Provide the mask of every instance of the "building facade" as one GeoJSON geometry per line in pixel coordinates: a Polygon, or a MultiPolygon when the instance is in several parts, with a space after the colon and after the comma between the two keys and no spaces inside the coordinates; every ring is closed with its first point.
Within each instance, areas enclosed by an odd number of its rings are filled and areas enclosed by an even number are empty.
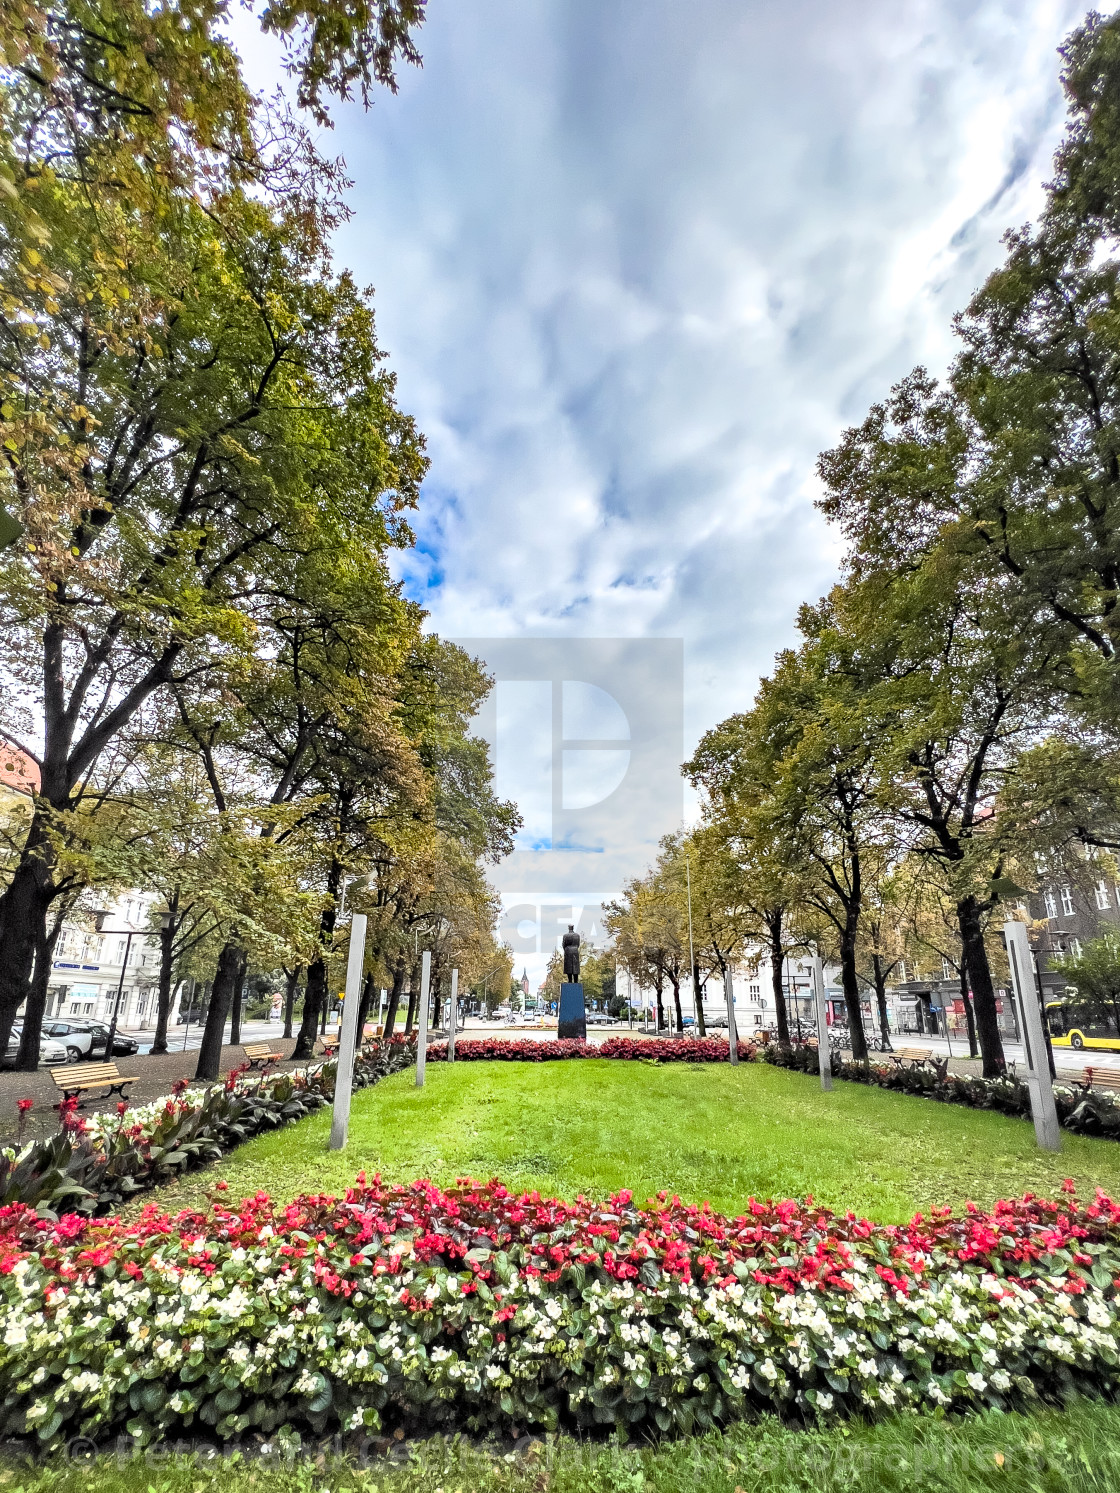
{"type": "Polygon", "coordinates": [[[154,1026],[159,977],[160,951],[158,935],[151,933],[153,895],[130,890],[113,900],[91,917],[96,926],[89,928],[89,915],[64,923],[55,947],[46,1008],[46,1016],[87,1018],[109,1022],[119,995],[118,1025],[142,1031],[154,1026]]]}

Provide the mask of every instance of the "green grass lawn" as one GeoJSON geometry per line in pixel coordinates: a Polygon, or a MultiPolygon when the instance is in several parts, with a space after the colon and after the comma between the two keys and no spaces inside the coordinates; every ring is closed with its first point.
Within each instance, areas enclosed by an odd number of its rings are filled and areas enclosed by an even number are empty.
{"type": "Polygon", "coordinates": [[[872,1427],[856,1423],[828,1431],[807,1431],[766,1420],[644,1449],[556,1438],[518,1452],[503,1446],[490,1453],[459,1443],[432,1442],[398,1449],[404,1466],[378,1455],[369,1462],[311,1454],[288,1464],[229,1458],[99,1458],[94,1464],[57,1462],[45,1468],[9,1463],[0,1470],[0,1484],[7,1493],[610,1493],[874,1493],[1113,1493],[1120,1483],[1120,1412],[1115,1407],[1080,1403],[1063,1412],[1043,1411],[1030,1416],[988,1414],[954,1422],[930,1418],[896,1418],[872,1427]]]}
{"type": "Polygon", "coordinates": [[[1038,1152],[1029,1122],[843,1082],[824,1095],[815,1079],[762,1064],[723,1066],[583,1060],[569,1063],[475,1063],[429,1066],[425,1089],[417,1090],[410,1070],[354,1096],[348,1148],[342,1153],[328,1152],[329,1110],[280,1132],[257,1138],[211,1167],[154,1196],[169,1208],[196,1204],[220,1176],[238,1197],[262,1189],[283,1200],[300,1192],[341,1192],[362,1168],[398,1182],[426,1176],[446,1185],[458,1176],[499,1177],[511,1187],[570,1197],[582,1192],[599,1196],[629,1186],[641,1201],[662,1189],[736,1213],[750,1196],[813,1196],[836,1210],[850,1209],[883,1222],[901,1222],[933,1203],[985,1203],[1029,1190],[1052,1192],[1069,1175],[1083,1192],[1120,1190],[1120,1145],[1064,1134],[1060,1156],[1038,1152]]]}

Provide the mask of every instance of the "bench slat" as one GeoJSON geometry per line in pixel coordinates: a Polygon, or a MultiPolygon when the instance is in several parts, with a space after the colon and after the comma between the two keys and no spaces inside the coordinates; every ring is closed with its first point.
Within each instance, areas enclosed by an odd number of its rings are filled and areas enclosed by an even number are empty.
{"type": "Polygon", "coordinates": [[[1120,1072],[1109,1069],[1088,1066],[1084,1069],[1080,1082],[1092,1088],[1120,1091],[1120,1072]]]}
{"type": "Polygon", "coordinates": [[[116,1064],[82,1064],[62,1066],[50,1070],[56,1080],[65,1076],[77,1076],[88,1078],[120,1077],[119,1071],[116,1064]]]}

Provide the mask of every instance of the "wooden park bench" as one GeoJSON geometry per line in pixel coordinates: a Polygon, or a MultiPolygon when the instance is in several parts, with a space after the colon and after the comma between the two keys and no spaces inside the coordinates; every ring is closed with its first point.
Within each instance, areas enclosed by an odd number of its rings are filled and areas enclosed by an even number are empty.
{"type": "Polygon", "coordinates": [[[1120,1093],[1120,1071],[1098,1067],[1087,1066],[1078,1081],[1084,1088],[1120,1093]]]}
{"type": "Polygon", "coordinates": [[[80,1097],[95,1091],[103,1091],[107,1094],[117,1093],[124,1097],[124,1088],[137,1080],[133,1077],[123,1077],[114,1062],[102,1063],[84,1063],[53,1068],[49,1070],[56,1086],[63,1094],[65,1098],[80,1097]]]}
{"type": "Polygon", "coordinates": [[[337,1055],[339,1044],[339,1038],[334,1036],[324,1036],[320,1038],[323,1054],[326,1058],[331,1058],[337,1055]]]}
{"type": "Polygon", "coordinates": [[[927,1062],[932,1058],[932,1051],[928,1049],[912,1048],[900,1048],[887,1055],[900,1067],[906,1063],[915,1064],[927,1062]]]}
{"type": "Polygon", "coordinates": [[[282,1061],[285,1055],[281,1052],[273,1050],[267,1042],[250,1044],[243,1044],[243,1050],[251,1068],[252,1067],[274,1061],[282,1061]]]}

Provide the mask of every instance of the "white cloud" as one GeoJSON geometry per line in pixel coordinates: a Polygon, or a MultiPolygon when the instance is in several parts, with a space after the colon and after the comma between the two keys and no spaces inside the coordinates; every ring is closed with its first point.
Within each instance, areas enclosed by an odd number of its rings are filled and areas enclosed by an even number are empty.
{"type": "Polygon", "coordinates": [[[432,0],[422,40],[426,66],[370,112],[343,110],[336,138],[356,182],[354,219],[339,237],[339,258],[376,287],[381,338],[400,377],[400,397],[426,430],[433,464],[418,525],[421,546],[401,567],[446,635],[684,636],[686,643],[686,742],[748,699],[777,647],[793,640],[796,603],[819,594],[835,575],[838,546],[813,509],[815,456],[918,360],[938,371],[953,353],[949,319],[998,259],[1000,233],[1036,212],[1063,117],[1055,49],[1082,11],[1064,0],[464,0],[432,0]]]}

